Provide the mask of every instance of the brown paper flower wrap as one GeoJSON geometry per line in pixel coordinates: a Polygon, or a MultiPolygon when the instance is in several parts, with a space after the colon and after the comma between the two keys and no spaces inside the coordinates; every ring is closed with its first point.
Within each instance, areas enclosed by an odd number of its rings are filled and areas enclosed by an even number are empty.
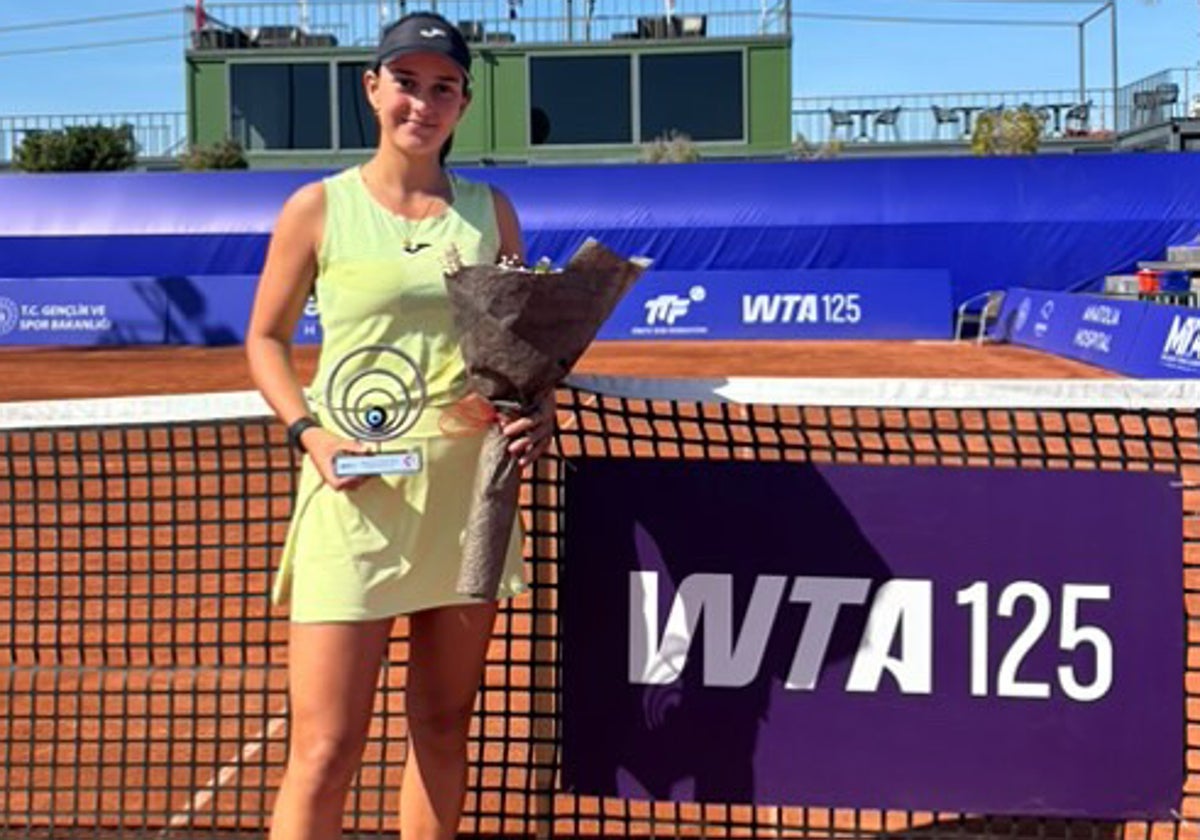
{"type": "MultiPolygon", "coordinates": [[[[487,400],[499,412],[508,416],[528,413],[567,376],[625,292],[650,263],[646,259],[623,259],[592,238],[582,245],[560,272],[492,265],[454,266],[453,254],[445,280],[467,370],[469,391],[487,400]]],[[[479,598],[496,598],[518,505],[520,478],[519,461],[507,452],[509,442],[497,423],[488,423],[476,474],[457,587],[458,594],[479,598]]]]}

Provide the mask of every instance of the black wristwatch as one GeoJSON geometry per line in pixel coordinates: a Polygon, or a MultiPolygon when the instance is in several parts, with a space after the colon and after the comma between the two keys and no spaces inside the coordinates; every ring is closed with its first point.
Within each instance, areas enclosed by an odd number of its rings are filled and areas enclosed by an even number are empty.
{"type": "Polygon", "coordinates": [[[320,425],[315,419],[310,416],[303,416],[289,425],[287,428],[287,433],[290,444],[302,453],[307,451],[305,448],[301,439],[302,434],[310,428],[319,427],[320,425]]]}

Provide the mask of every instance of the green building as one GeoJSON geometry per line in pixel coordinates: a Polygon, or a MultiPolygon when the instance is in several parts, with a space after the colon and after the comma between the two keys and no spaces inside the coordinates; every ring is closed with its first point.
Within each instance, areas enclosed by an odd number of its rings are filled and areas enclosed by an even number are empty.
{"type": "MultiPolygon", "coordinates": [[[[492,19],[464,19],[443,3],[439,11],[458,23],[473,44],[473,102],[455,136],[454,163],[533,163],[637,160],[646,144],[675,133],[687,134],[702,157],[760,157],[786,153],[790,146],[791,42],[786,9],[770,13],[758,7],[712,14],[633,14],[572,18],[572,0],[550,17],[542,7],[534,17],[520,2],[492,19]]],[[[206,145],[230,137],[242,143],[253,167],[342,165],[365,158],[377,143],[376,123],[360,83],[382,19],[371,14],[381,3],[296,4],[295,17],[284,24],[263,21],[282,4],[233,3],[209,8],[194,28],[186,58],[188,141],[206,145]],[[322,20],[312,21],[313,11],[323,11],[322,20]]]]}

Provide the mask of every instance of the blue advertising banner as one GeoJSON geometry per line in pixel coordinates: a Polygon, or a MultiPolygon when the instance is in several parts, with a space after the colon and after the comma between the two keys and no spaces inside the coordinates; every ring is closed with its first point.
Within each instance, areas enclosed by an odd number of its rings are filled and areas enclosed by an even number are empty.
{"type": "MultiPolygon", "coordinates": [[[[169,299],[169,343],[195,345],[224,345],[241,343],[245,337],[258,280],[257,275],[202,275],[191,277],[160,278],[169,299]]],[[[319,343],[321,335],[315,301],[310,298],[293,335],[296,344],[319,343]]]]}
{"type": "Polygon", "coordinates": [[[1007,292],[995,337],[1113,370],[1122,370],[1133,348],[1146,307],[1144,302],[1100,297],[1096,295],[1044,292],[1015,287],[1007,292]]]}
{"type": "MultiPolygon", "coordinates": [[[[192,276],[8,279],[0,277],[0,345],[24,346],[37,345],[226,345],[244,342],[258,276],[254,275],[203,275],[192,276]]],[[[319,343],[321,334],[315,301],[309,300],[294,335],[295,343],[319,343]]]]}
{"type": "Polygon", "coordinates": [[[662,800],[861,807],[1106,818],[1167,818],[1180,803],[1184,778],[1184,632],[1181,493],[1164,474],[578,458],[565,476],[563,723],[564,783],[579,794],[662,800]]]}
{"type": "Polygon", "coordinates": [[[1134,348],[1121,372],[1131,376],[1146,378],[1183,378],[1200,376],[1200,311],[1193,308],[1145,304],[1146,309],[1134,348]]]}
{"type": "Polygon", "coordinates": [[[1184,378],[1200,376],[1200,313],[1190,308],[1164,305],[1149,301],[1106,298],[1094,295],[1047,292],[1017,288],[1007,291],[998,323],[991,332],[991,337],[1089,363],[1129,376],[1144,378],[1184,378]]]}
{"type": "Polygon", "coordinates": [[[167,341],[166,296],[152,279],[56,278],[52,280],[0,279],[0,345],[24,346],[37,345],[95,345],[162,344],[167,341]]]}
{"type": "Polygon", "coordinates": [[[943,270],[863,270],[649,271],[632,288],[598,334],[600,339],[854,339],[944,339],[951,335],[951,289],[949,273],[943,270]]]}
{"type": "Polygon", "coordinates": [[[252,305],[256,277],[252,275],[202,275],[187,277],[165,277],[158,279],[168,296],[168,342],[174,344],[220,346],[241,343],[244,339],[252,305]]]}

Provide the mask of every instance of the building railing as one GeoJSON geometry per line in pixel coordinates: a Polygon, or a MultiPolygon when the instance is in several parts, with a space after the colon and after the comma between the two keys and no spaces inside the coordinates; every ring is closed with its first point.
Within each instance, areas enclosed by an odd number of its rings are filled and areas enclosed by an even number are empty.
{"type": "Polygon", "coordinates": [[[980,114],[1001,109],[1026,108],[1042,117],[1044,137],[1109,138],[1117,122],[1111,89],[1090,89],[1082,96],[1079,90],[1060,89],[853,96],[806,96],[793,99],[792,134],[810,144],[824,144],[835,140],[846,143],[868,142],[889,143],[969,142],[980,114]]]}
{"type": "Polygon", "coordinates": [[[87,126],[102,125],[115,128],[128,123],[132,126],[139,158],[172,158],[187,151],[187,114],[182,111],[164,112],[132,112],[99,114],[0,116],[0,163],[11,163],[20,144],[29,133],[37,131],[58,130],[72,126],[87,126]]]}
{"type": "MultiPolygon", "coordinates": [[[[434,9],[461,27],[470,40],[482,42],[591,42],[630,38],[738,37],[787,34],[790,16],[786,4],[731,0],[716,8],[704,0],[546,0],[429,0],[412,7],[434,9]],[[695,12],[689,5],[704,8],[695,12]]],[[[205,3],[202,12],[188,16],[189,40],[194,49],[319,46],[369,47],[377,43],[381,27],[408,11],[408,2],[365,2],[361,0],[335,0],[331,2],[245,2],[205,3]]]]}
{"type": "MultiPolygon", "coordinates": [[[[1113,130],[1123,132],[1188,116],[1200,118],[1200,69],[1171,68],[1118,89],[1115,109],[1111,89],[1091,89],[1082,101],[1077,90],[1051,90],[855,96],[806,96],[793,99],[792,134],[813,145],[832,141],[892,143],[969,142],[975,119],[990,108],[1027,106],[1045,116],[1045,137],[1108,138],[1113,130]],[[1090,102],[1088,109],[1078,107],[1090,102]]],[[[33,131],[97,124],[114,127],[129,123],[133,127],[139,158],[172,158],[187,151],[187,114],[182,111],[59,115],[0,116],[0,163],[11,163],[24,136],[33,131]]]]}
{"type": "Polygon", "coordinates": [[[1117,95],[1118,131],[1125,132],[1168,122],[1176,118],[1200,116],[1200,68],[1169,68],[1120,88],[1117,95]]]}

